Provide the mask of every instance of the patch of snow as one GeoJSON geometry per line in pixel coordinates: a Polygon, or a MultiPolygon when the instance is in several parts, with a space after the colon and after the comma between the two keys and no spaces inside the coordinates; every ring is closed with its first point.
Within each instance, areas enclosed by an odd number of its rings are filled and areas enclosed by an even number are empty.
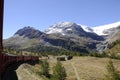
{"type": "Polygon", "coordinates": [[[62,27],[68,27],[74,25],[74,23],[72,22],[60,22],[56,24],[55,25],[55,26],[62,27]]]}
{"type": "Polygon", "coordinates": [[[62,33],[63,36],[66,34],[62,33]]]}
{"type": "Polygon", "coordinates": [[[108,35],[104,33],[105,30],[118,27],[119,25],[120,27],[120,22],[115,22],[117,23],[114,23],[106,25],[101,26],[93,27],[93,30],[96,34],[101,35],[108,35]]]}
{"type": "Polygon", "coordinates": [[[77,27],[75,26],[80,27],[84,30],[84,31],[92,33],[95,33],[99,35],[109,35],[106,33],[104,33],[104,31],[111,28],[115,28],[119,26],[120,26],[120,21],[118,22],[106,25],[99,26],[95,27],[88,27],[84,25],[78,24],[76,24],[72,22],[60,22],[53,25],[49,28],[46,30],[45,31],[46,34],[58,33],[62,33],[60,34],[65,35],[64,30],[72,31],[72,27],[77,27]]]}
{"type": "Polygon", "coordinates": [[[52,29],[48,29],[46,32],[47,34],[58,33],[62,33],[62,29],[54,28],[50,28],[52,29]]]}
{"type": "Polygon", "coordinates": [[[73,30],[70,28],[66,30],[71,31],[73,30]]]}
{"type": "MultiPolygon", "coordinates": [[[[63,30],[68,27],[73,26],[76,24],[72,22],[60,22],[58,23],[53,25],[49,28],[46,30],[45,31],[46,34],[58,33],[62,33],[60,34],[65,35],[63,30]]],[[[66,29],[69,30],[73,30],[70,28],[66,29]]]]}
{"type": "Polygon", "coordinates": [[[93,33],[93,29],[87,26],[80,24],[79,24],[82,28],[84,31],[93,33]]]}

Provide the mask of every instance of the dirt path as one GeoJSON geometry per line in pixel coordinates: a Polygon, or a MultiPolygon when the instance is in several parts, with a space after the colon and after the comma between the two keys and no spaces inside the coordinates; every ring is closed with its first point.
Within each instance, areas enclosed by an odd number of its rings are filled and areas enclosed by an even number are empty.
{"type": "Polygon", "coordinates": [[[79,75],[78,75],[76,67],[75,68],[74,63],[71,63],[72,66],[74,70],[77,80],[80,80],[79,75]]]}

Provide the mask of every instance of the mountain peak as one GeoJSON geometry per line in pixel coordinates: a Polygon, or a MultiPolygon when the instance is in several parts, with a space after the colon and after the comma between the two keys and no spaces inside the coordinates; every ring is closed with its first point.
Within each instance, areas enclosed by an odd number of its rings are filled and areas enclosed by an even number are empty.
{"type": "Polygon", "coordinates": [[[76,28],[82,29],[80,26],[75,23],[71,22],[60,22],[55,24],[51,26],[49,26],[51,27],[46,30],[45,31],[46,34],[50,34],[59,33],[63,35],[66,35],[64,34],[68,31],[71,31],[76,28]]]}
{"type": "Polygon", "coordinates": [[[25,27],[21,29],[18,30],[14,35],[24,36],[25,37],[32,38],[36,38],[41,37],[39,36],[43,33],[38,30],[33,28],[33,27],[28,26],[26,27],[25,27]]]}
{"type": "Polygon", "coordinates": [[[55,26],[62,27],[66,27],[75,25],[75,23],[71,22],[59,22],[59,23],[52,25],[55,26]]]}
{"type": "Polygon", "coordinates": [[[32,30],[35,30],[35,28],[30,26],[26,26],[22,28],[25,30],[30,29],[32,30]]]}

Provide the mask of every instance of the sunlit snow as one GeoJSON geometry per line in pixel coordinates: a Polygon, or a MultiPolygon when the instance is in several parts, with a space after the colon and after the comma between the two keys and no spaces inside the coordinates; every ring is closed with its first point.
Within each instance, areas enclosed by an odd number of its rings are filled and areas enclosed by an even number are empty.
{"type": "Polygon", "coordinates": [[[115,22],[117,23],[107,24],[109,25],[98,26],[93,28],[94,32],[99,35],[108,35],[102,32],[104,32],[104,31],[111,28],[115,28],[119,26],[120,26],[120,22],[115,22]]]}

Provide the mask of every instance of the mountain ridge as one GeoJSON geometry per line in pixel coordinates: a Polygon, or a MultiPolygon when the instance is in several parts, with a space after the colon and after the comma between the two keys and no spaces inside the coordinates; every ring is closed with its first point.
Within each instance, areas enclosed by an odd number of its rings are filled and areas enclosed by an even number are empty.
{"type": "MultiPolygon", "coordinates": [[[[44,32],[42,32],[32,27],[28,26],[18,30],[11,38],[4,40],[3,44],[4,44],[5,47],[9,46],[10,47],[18,47],[20,49],[27,48],[27,49],[32,46],[35,47],[40,45],[41,46],[51,47],[55,47],[60,49],[61,48],[68,50],[83,52],[85,52],[89,53],[94,50],[100,50],[100,51],[104,50],[107,45],[110,41],[110,38],[112,38],[116,35],[114,35],[113,31],[112,34],[113,37],[109,34],[109,36],[103,37],[105,36],[101,36],[95,33],[93,29],[88,27],[84,25],[77,24],[73,22],[60,22],[62,23],[55,24],[51,26],[44,32]],[[99,48],[99,49],[96,48],[100,47],[99,48]]],[[[110,28],[111,30],[116,32],[116,33],[119,32],[120,29],[119,26],[116,28],[110,28]]],[[[110,33],[111,31],[109,32],[110,33]]]]}

